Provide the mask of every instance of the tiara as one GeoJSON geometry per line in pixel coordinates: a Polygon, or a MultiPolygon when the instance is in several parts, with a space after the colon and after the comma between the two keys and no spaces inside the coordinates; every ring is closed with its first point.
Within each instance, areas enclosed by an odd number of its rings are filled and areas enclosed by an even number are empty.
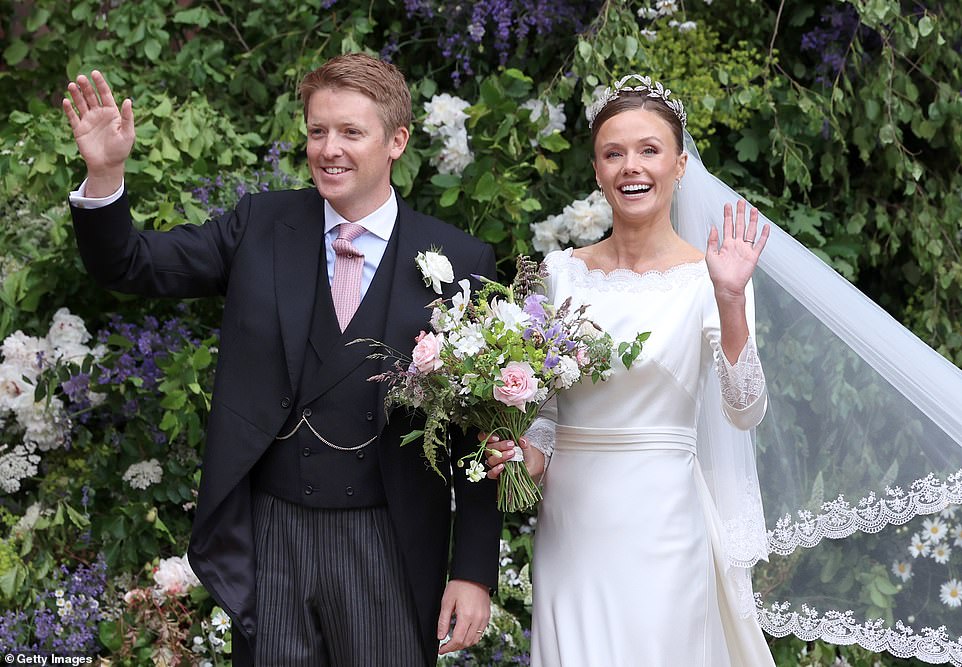
{"type": "Polygon", "coordinates": [[[687,125],[687,115],[681,101],[677,99],[670,99],[671,91],[667,89],[658,81],[652,82],[650,77],[637,74],[630,74],[623,77],[600,93],[586,110],[589,128],[592,128],[596,117],[608,103],[620,97],[622,93],[629,92],[645,93],[647,97],[661,99],[680,120],[683,130],[687,125]],[[637,83],[633,87],[628,83],[637,83]]]}

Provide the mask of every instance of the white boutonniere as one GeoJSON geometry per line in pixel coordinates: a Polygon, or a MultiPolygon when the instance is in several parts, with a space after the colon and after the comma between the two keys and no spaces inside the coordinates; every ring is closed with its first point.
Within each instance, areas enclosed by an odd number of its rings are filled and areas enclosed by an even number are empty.
{"type": "Polygon", "coordinates": [[[415,261],[422,274],[425,285],[432,288],[436,294],[442,294],[441,283],[453,283],[454,277],[453,268],[449,260],[437,248],[432,250],[418,253],[415,261]]]}

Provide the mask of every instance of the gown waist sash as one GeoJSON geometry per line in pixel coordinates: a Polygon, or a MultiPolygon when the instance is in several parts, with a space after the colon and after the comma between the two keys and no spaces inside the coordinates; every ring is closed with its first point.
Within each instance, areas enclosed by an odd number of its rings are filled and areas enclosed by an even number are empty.
{"type": "Polygon", "coordinates": [[[556,428],[555,452],[568,450],[575,451],[582,450],[598,452],[655,451],[662,450],[680,450],[696,454],[696,444],[695,429],[682,427],[629,427],[621,428],[581,427],[559,424],[556,428]]]}

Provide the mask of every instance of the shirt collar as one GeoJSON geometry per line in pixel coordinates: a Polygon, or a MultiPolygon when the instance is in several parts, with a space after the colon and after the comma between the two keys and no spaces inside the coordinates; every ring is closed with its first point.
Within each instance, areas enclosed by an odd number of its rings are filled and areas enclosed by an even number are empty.
{"type": "MultiPolygon", "coordinates": [[[[398,213],[398,203],[392,186],[387,200],[378,208],[367,216],[353,222],[362,226],[367,230],[385,241],[389,241],[398,213]]],[[[325,225],[325,234],[330,232],[341,223],[349,222],[332,207],[325,198],[324,203],[325,225]]]]}

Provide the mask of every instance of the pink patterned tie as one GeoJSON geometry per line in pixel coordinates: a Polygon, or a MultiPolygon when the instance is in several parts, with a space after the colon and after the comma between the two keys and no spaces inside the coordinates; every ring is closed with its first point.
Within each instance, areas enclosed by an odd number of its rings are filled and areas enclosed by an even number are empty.
{"type": "Polygon", "coordinates": [[[362,226],[355,223],[346,222],[338,225],[338,236],[332,243],[336,256],[331,290],[334,306],[340,329],[343,333],[361,302],[361,284],[364,262],[364,255],[351,242],[367,230],[362,226]]]}

